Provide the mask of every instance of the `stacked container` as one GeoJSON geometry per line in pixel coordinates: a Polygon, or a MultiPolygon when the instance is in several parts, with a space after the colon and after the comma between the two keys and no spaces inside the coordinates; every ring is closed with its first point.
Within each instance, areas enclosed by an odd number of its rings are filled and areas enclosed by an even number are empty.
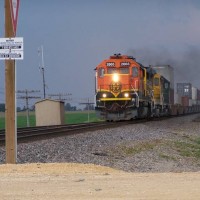
{"type": "Polygon", "coordinates": [[[189,106],[189,97],[185,96],[183,96],[182,99],[182,106],[186,107],[189,106]]]}
{"type": "Polygon", "coordinates": [[[193,87],[192,88],[192,105],[197,105],[197,88],[193,87]]]}
{"type": "Polygon", "coordinates": [[[186,96],[190,99],[192,99],[192,84],[190,83],[177,83],[177,94],[181,95],[182,97],[185,96],[186,96]]]}
{"type": "Polygon", "coordinates": [[[179,94],[175,93],[174,96],[174,104],[182,105],[182,96],[179,94]]]}
{"type": "Polygon", "coordinates": [[[200,105],[200,90],[198,88],[197,91],[197,105],[200,105]]]}
{"type": "Polygon", "coordinates": [[[200,106],[200,90],[199,90],[195,87],[193,87],[191,83],[177,83],[177,93],[182,96],[182,105],[185,106],[187,105],[187,106],[191,106],[199,104],[200,106]],[[188,101],[187,99],[188,97],[188,101]],[[188,105],[187,104],[188,102],[188,105]]]}

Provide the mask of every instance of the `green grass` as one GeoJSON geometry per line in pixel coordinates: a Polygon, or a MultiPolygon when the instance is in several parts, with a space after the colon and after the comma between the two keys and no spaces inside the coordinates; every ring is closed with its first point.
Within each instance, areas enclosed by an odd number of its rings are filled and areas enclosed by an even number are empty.
{"type": "Polygon", "coordinates": [[[176,161],[176,158],[174,156],[170,156],[163,153],[159,153],[159,157],[166,160],[172,160],[176,161]]]}
{"type": "Polygon", "coordinates": [[[200,138],[195,138],[197,139],[193,139],[193,143],[186,142],[182,141],[178,141],[174,142],[174,146],[177,152],[179,152],[180,155],[186,157],[193,157],[199,159],[200,157],[200,138]]]}
{"type": "Polygon", "coordinates": [[[126,155],[128,156],[132,156],[138,153],[145,151],[151,150],[156,146],[161,143],[160,142],[159,140],[158,140],[154,140],[156,141],[147,142],[143,142],[136,144],[133,146],[121,146],[120,150],[126,155]]]}
{"type": "Polygon", "coordinates": [[[194,138],[195,137],[186,136],[188,137],[183,136],[184,141],[174,140],[168,140],[170,141],[163,140],[159,140],[149,141],[139,142],[135,144],[124,145],[119,145],[118,148],[114,148],[114,150],[117,155],[128,156],[133,156],[139,153],[153,150],[156,146],[161,147],[156,150],[158,154],[159,157],[166,160],[173,160],[175,161],[177,159],[175,154],[174,156],[167,153],[163,152],[163,148],[172,148],[170,149],[177,153],[176,154],[184,158],[185,157],[193,158],[199,160],[200,158],[200,137],[194,138]]]}
{"type": "Polygon", "coordinates": [[[75,112],[66,112],[65,115],[65,123],[68,124],[79,123],[83,123],[88,122],[88,117],[89,119],[89,122],[94,122],[99,121],[94,111],[90,111],[89,113],[89,117],[88,116],[88,112],[86,111],[77,111],[75,112]]]}
{"type": "MultiPolygon", "coordinates": [[[[26,116],[18,116],[17,119],[17,127],[20,128],[28,126],[27,125],[27,120],[26,116]]],[[[30,115],[29,117],[29,121],[30,127],[34,127],[36,124],[36,122],[35,115],[30,115]]]]}
{"type": "MultiPolygon", "coordinates": [[[[19,112],[21,113],[17,113],[17,127],[19,128],[28,126],[27,125],[27,121],[26,112],[19,112]]],[[[30,126],[34,126],[36,125],[35,114],[34,112],[30,112],[29,116],[29,120],[30,126]]],[[[5,129],[5,118],[4,113],[1,113],[0,116],[0,129],[5,129]]]]}
{"type": "MultiPolygon", "coordinates": [[[[65,124],[70,124],[83,123],[88,122],[88,112],[86,111],[76,111],[74,112],[66,112],[65,115],[65,124]]],[[[26,112],[21,112],[17,113],[17,127],[19,128],[28,126],[27,125],[27,123],[26,112]]],[[[30,112],[29,120],[30,124],[30,126],[34,127],[36,124],[35,114],[34,112],[30,112]]],[[[96,117],[95,111],[90,111],[89,114],[89,122],[95,122],[100,120],[96,117]]],[[[4,113],[1,113],[0,116],[0,129],[5,129],[5,120],[4,113]]]]}

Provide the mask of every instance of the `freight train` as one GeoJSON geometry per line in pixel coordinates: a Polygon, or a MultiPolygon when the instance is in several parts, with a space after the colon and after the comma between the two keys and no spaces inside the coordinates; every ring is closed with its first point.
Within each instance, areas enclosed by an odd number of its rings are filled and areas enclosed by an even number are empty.
{"type": "Polygon", "coordinates": [[[96,73],[95,78],[95,109],[99,118],[109,121],[129,120],[139,118],[147,118],[165,116],[182,114],[196,112],[200,112],[200,105],[188,105],[189,97],[185,95],[181,97],[183,103],[174,103],[174,83],[173,68],[168,65],[146,67],[136,61],[135,57],[119,54],[115,54],[108,59],[102,61],[95,69],[96,73]]]}

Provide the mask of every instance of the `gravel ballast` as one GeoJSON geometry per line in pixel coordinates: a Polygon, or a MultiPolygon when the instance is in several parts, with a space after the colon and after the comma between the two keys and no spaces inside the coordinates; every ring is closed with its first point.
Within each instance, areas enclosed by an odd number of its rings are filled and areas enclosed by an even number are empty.
{"type": "MultiPolygon", "coordinates": [[[[63,162],[86,163],[91,163],[104,166],[107,166],[126,171],[137,172],[189,172],[200,171],[200,124],[199,120],[193,121],[200,117],[200,114],[179,117],[171,118],[159,121],[149,121],[144,123],[128,125],[121,127],[101,130],[63,137],[57,137],[57,138],[27,143],[19,143],[17,149],[18,153],[17,160],[18,163],[48,163],[63,162]]],[[[0,164],[5,163],[5,147],[0,147],[0,164]]]]}

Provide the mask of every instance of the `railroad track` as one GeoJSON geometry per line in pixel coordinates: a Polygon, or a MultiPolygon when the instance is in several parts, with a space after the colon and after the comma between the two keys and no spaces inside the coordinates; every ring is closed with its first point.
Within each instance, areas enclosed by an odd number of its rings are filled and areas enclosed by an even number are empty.
{"type": "MultiPolygon", "coordinates": [[[[22,142],[27,141],[25,142],[41,139],[45,139],[49,137],[56,137],[66,135],[76,134],[99,129],[108,128],[125,125],[131,123],[127,121],[125,122],[100,122],[86,123],[78,124],[62,125],[44,126],[36,127],[18,128],[17,131],[17,141],[22,142]]],[[[0,144],[5,143],[5,130],[0,130],[0,144]]]]}
{"type": "MultiPolygon", "coordinates": [[[[137,119],[139,120],[128,121],[108,122],[100,122],[84,123],[78,124],[62,125],[42,126],[36,127],[18,128],[17,131],[17,141],[20,142],[28,142],[32,141],[45,139],[63,136],[81,133],[89,131],[108,128],[119,127],[131,124],[144,123],[148,121],[150,121],[146,119],[137,119]]],[[[0,145],[5,144],[5,130],[0,130],[0,145]]],[[[169,119],[169,117],[165,117],[161,118],[152,118],[151,121],[153,121],[169,119]]]]}

